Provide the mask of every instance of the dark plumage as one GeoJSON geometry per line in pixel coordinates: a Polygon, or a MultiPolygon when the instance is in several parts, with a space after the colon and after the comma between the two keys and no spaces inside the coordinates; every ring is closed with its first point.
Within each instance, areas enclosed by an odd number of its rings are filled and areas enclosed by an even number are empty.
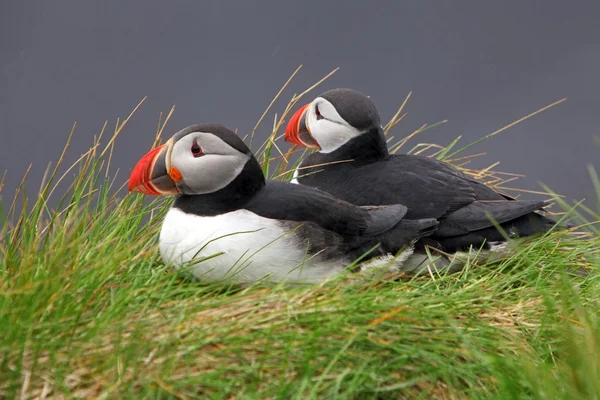
{"type": "Polygon", "coordinates": [[[343,270],[360,257],[369,252],[362,261],[398,253],[398,261],[403,262],[412,254],[415,241],[432,233],[439,224],[435,218],[411,220],[404,218],[408,210],[404,205],[398,204],[371,207],[359,207],[311,187],[275,181],[266,181],[259,163],[239,137],[222,125],[201,124],[190,126],[177,133],[164,144],[148,152],[135,166],[130,177],[129,190],[151,195],[176,195],[176,199],[163,222],[160,235],[159,246],[163,260],[180,268],[194,262],[191,272],[199,278],[213,281],[232,277],[236,282],[249,282],[268,277],[273,280],[316,282],[326,279],[343,270]]]}
{"type": "Polygon", "coordinates": [[[218,192],[199,195],[179,195],[172,206],[186,213],[202,216],[214,216],[241,209],[247,210],[259,216],[280,221],[290,228],[297,228],[297,234],[310,242],[311,249],[322,251],[335,244],[337,248],[335,254],[345,252],[357,257],[376,245],[380,247],[370,255],[375,256],[395,253],[418,239],[430,234],[437,228],[438,222],[435,218],[415,219],[403,219],[409,209],[401,204],[371,207],[358,207],[315,188],[276,181],[265,181],[260,165],[251,153],[247,153],[251,157],[237,178],[218,192]]]}
{"type": "MultiPolygon", "coordinates": [[[[547,205],[541,201],[517,201],[500,193],[444,162],[422,156],[410,155],[389,155],[379,117],[372,102],[360,93],[349,89],[335,89],[319,96],[320,111],[319,120],[328,118],[325,112],[328,101],[350,127],[339,124],[333,125],[341,130],[355,128],[359,133],[330,153],[316,152],[301,160],[297,179],[300,184],[317,188],[356,205],[379,205],[400,203],[409,207],[406,217],[411,219],[428,218],[438,218],[441,224],[431,236],[420,241],[421,246],[428,244],[449,252],[468,249],[470,245],[478,248],[485,243],[504,240],[504,236],[496,229],[490,217],[499,223],[510,236],[527,236],[546,231],[554,226],[555,222],[535,212],[547,205]],[[350,162],[338,163],[344,159],[350,162]]],[[[314,139],[319,133],[318,121],[313,127],[308,126],[314,139]]],[[[335,128],[329,127],[327,133],[320,133],[321,140],[335,128]]],[[[293,137],[295,127],[288,127],[288,135],[293,137]]],[[[310,113],[313,109],[309,107],[305,112],[310,113]]]]}

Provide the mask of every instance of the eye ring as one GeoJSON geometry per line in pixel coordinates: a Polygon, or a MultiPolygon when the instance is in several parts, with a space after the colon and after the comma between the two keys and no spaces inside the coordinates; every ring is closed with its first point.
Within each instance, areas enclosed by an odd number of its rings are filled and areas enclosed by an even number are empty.
{"type": "Polygon", "coordinates": [[[315,115],[317,120],[320,120],[324,118],[319,110],[318,105],[315,105],[315,115]]]}
{"type": "Polygon", "coordinates": [[[203,156],[204,154],[203,150],[195,140],[191,147],[191,152],[193,156],[197,158],[198,157],[203,156]]]}

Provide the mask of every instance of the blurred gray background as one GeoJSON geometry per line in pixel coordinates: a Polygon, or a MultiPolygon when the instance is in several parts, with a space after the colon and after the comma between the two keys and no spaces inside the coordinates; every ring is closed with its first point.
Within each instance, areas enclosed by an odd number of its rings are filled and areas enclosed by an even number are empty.
{"type": "MultiPolygon", "coordinates": [[[[538,190],[541,181],[571,200],[594,197],[586,167],[590,162],[600,169],[600,152],[592,137],[600,133],[596,123],[600,102],[600,2],[530,1],[481,2],[477,1],[270,1],[61,1],[5,0],[0,3],[0,56],[2,72],[0,83],[0,171],[8,170],[4,199],[11,198],[28,164],[33,163],[28,191],[36,191],[47,163],[58,158],[74,121],[79,122],[67,161],[73,161],[90,146],[106,119],[113,128],[117,117],[124,118],[144,96],[149,96],[118,139],[113,164],[121,169],[118,183],[125,182],[133,165],[151,146],[160,113],[176,105],[176,112],[167,127],[168,134],[197,122],[220,122],[243,133],[249,132],[280,87],[301,63],[303,67],[274,109],[280,112],[294,92],[298,94],[337,66],[342,68],[305,100],[334,87],[352,87],[372,96],[385,122],[390,119],[410,90],[414,92],[405,110],[409,113],[394,132],[395,137],[405,136],[423,124],[448,119],[448,123],[420,135],[417,140],[445,144],[463,134],[463,145],[565,96],[569,100],[475,147],[470,153],[489,153],[473,165],[479,168],[500,160],[498,170],[528,175],[510,186],[538,190]]],[[[273,122],[271,116],[257,133],[264,138],[273,122]]]]}

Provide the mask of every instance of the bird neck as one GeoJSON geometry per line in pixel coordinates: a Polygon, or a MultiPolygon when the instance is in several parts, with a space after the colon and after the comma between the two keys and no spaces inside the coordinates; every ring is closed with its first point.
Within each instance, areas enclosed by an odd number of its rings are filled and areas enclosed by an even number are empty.
{"type": "Polygon", "coordinates": [[[367,163],[389,158],[389,155],[383,131],[381,128],[374,128],[352,139],[333,152],[329,153],[332,159],[339,160],[347,160],[351,159],[360,163],[367,163]]]}
{"type": "MultiPolygon", "coordinates": [[[[382,128],[374,128],[354,138],[353,138],[339,148],[329,153],[321,153],[319,152],[311,154],[301,166],[321,164],[326,164],[329,162],[351,160],[353,165],[361,165],[383,160],[387,160],[390,156],[388,150],[384,134],[382,128]]],[[[324,169],[331,168],[338,164],[332,164],[329,166],[319,167],[324,169]]],[[[340,163],[342,165],[348,163],[340,163]]]]}
{"type": "Polygon", "coordinates": [[[241,209],[249,201],[265,186],[265,179],[261,168],[256,159],[252,156],[240,173],[233,181],[224,188],[213,193],[193,195],[183,194],[178,196],[174,203],[173,207],[180,209],[184,212],[204,216],[214,216],[241,209]]]}

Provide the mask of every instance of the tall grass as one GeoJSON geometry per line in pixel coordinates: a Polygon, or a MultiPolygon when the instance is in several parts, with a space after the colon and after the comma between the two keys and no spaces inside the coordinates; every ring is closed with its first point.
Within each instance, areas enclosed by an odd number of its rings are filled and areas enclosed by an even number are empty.
{"type": "MultiPolygon", "coordinates": [[[[581,206],[574,208],[557,196],[553,197],[582,228],[567,233],[555,232],[524,243],[511,257],[481,266],[470,262],[462,273],[417,278],[397,275],[363,279],[353,283],[342,278],[309,287],[208,285],[177,275],[161,264],[156,249],[157,232],[170,201],[146,201],[142,195],[126,194],[116,175],[108,171],[116,136],[126,128],[124,120],[104,145],[100,137],[74,165],[64,169],[60,158],[56,168],[49,172],[36,198],[21,198],[22,210],[4,203],[0,247],[0,396],[4,398],[361,398],[597,398],[600,391],[600,323],[598,319],[600,248],[597,228],[598,212],[581,206]],[[48,207],[49,198],[60,194],[55,188],[64,181],[71,183],[55,210],[48,207]]],[[[292,152],[283,152],[276,144],[288,113],[301,96],[295,96],[275,122],[267,142],[253,147],[268,176],[288,180],[294,165],[292,152]]],[[[423,145],[412,148],[461,165],[472,156],[457,157],[454,140],[449,146],[423,145]]],[[[515,177],[487,170],[474,171],[462,168],[498,187],[515,177]]],[[[597,175],[591,170],[591,182],[600,193],[597,175]]],[[[397,150],[408,141],[402,140],[389,146],[397,150]]],[[[400,111],[386,128],[392,128],[400,117],[400,111]]],[[[253,141],[255,127],[246,142],[253,141]]]]}

